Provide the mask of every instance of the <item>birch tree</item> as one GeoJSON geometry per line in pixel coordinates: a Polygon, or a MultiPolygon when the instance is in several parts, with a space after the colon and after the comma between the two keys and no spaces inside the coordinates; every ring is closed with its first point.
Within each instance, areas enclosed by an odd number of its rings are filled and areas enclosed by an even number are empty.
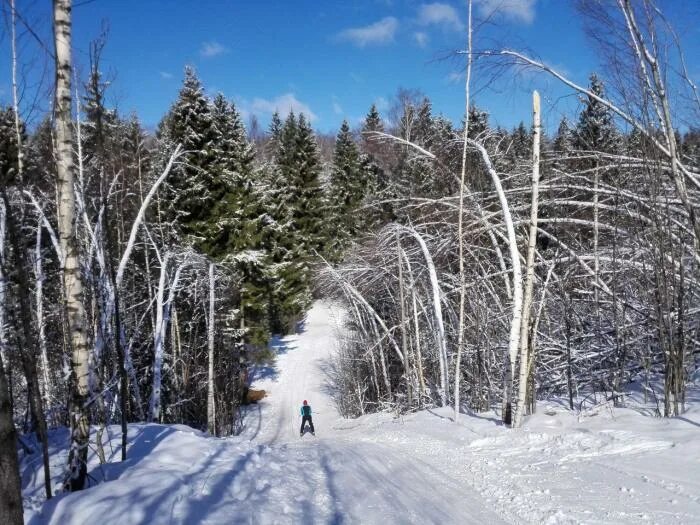
{"type": "Polygon", "coordinates": [[[68,468],[67,485],[71,491],[82,489],[86,480],[89,433],[88,395],[89,361],[88,341],[85,325],[86,316],[82,297],[83,289],[78,250],[74,232],[75,202],[73,149],[74,143],[71,116],[71,0],[53,0],[53,14],[55,45],[55,64],[56,72],[54,116],[55,122],[55,136],[58,206],[58,229],[62,252],[64,256],[62,272],[66,318],[72,355],[72,378],[73,382],[71,404],[71,442],[68,468]]]}
{"type": "Polygon", "coordinates": [[[530,217],[526,263],[526,271],[520,339],[520,364],[518,394],[516,406],[516,412],[513,424],[516,428],[522,425],[523,418],[526,408],[527,388],[532,356],[531,355],[532,346],[530,342],[530,318],[532,306],[534,279],[534,265],[538,223],[539,188],[540,168],[540,140],[541,134],[540,111],[540,97],[538,91],[533,91],[533,129],[532,174],[532,191],[530,217]]]}
{"type": "Polygon", "coordinates": [[[467,30],[468,34],[467,53],[467,67],[465,85],[465,118],[463,136],[462,159],[459,194],[458,226],[459,260],[459,284],[460,298],[458,327],[457,354],[455,366],[454,409],[454,422],[458,421],[460,409],[460,395],[461,361],[464,341],[465,291],[464,249],[463,228],[463,212],[467,155],[467,139],[469,135],[470,82],[471,78],[472,56],[472,1],[468,0],[468,21],[467,30]]]}

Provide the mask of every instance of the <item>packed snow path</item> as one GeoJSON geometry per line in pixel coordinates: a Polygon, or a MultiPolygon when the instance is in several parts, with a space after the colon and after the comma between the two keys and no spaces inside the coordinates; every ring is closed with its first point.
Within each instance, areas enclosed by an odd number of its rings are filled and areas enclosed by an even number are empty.
{"type": "Polygon", "coordinates": [[[333,523],[501,523],[497,515],[485,507],[479,495],[471,487],[413,456],[409,449],[357,438],[357,424],[341,418],[330,395],[331,386],[328,382],[330,359],[335,349],[341,313],[328,304],[318,301],[310,311],[300,333],[275,342],[278,356],[274,370],[265,369],[258,372],[261,377],[252,387],[266,390],[267,396],[248,416],[245,435],[271,453],[282,453],[286,456],[285,475],[294,477],[286,480],[302,490],[286,503],[298,509],[290,515],[290,521],[333,523]],[[316,437],[309,434],[299,437],[300,421],[299,411],[303,400],[308,400],[312,408],[316,437]]]}
{"type": "MultiPolygon", "coordinates": [[[[90,450],[90,477],[100,483],[80,493],[61,494],[44,504],[40,455],[26,456],[22,469],[26,524],[32,525],[135,524],[342,523],[455,523],[609,524],[630,523],[697,524],[700,520],[700,376],[688,395],[688,410],[681,417],[664,419],[649,416],[653,405],[631,397],[629,409],[601,405],[577,414],[556,401],[541,403],[537,414],[528,417],[522,430],[505,429],[495,414],[473,414],[453,423],[450,408],[423,411],[399,419],[385,412],[347,421],[340,418],[329,396],[326,372],[335,347],[338,312],[324,302],[315,304],[301,333],[275,342],[279,355],[274,369],[257,370],[254,388],[264,388],[269,396],[250,409],[242,436],[217,439],[182,425],[130,424],[128,460],[119,464],[119,428],[109,427],[108,464],[99,467],[94,450],[90,450]],[[312,404],[317,435],[299,438],[299,407],[304,398],[312,404]]],[[[54,486],[58,488],[66,458],[67,429],[52,431],[51,462],[54,486]]]]}
{"type": "MultiPolygon", "coordinates": [[[[175,425],[130,425],[129,458],[125,464],[115,463],[104,466],[99,474],[113,481],[99,484],[86,492],[62,496],[45,504],[38,514],[29,513],[31,525],[46,523],[59,525],[93,523],[147,524],[318,523],[426,523],[495,524],[504,522],[485,506],[480,495],[466,483],[455,478],[394,442],[380,443],[362,433],[356,422],[341,419],[328,393],[326,369],[335,346],[337,312],[329,304],[317,303],[310,311],[300,333],[275,342],[279,354],[274,368],[257,370],[254,388],[264,388],[269,395],[250,410],[242,436],[224,439],[210,438],[187,427],[175,425]],[[316,436],[299,437],[299,406],[305,398],[312,405],[316,436]]],[[[58,473],[62,460],[55,460],[58,473]]]]}

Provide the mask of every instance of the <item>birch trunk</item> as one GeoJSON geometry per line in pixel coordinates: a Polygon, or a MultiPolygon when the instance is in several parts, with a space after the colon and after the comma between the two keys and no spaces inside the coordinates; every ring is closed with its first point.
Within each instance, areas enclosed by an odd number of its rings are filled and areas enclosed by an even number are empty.
{"type": "Polygon", "coordinates": [[[504,423],[510,424],[512,419],[512,391],[514,379],[514,365],[517,358],[521,323],[523,291],[522,284],[522,269],[512,217],[506,196],[499,177],[485,148],[477,142],[471,139],[466,140],[478,150],[493,182],[500,203],[507,232],[510,255],[513,272],[513,311],[509,339],[509,350],[506,361],[505,388],[502,416],[504,423]]]}
{"type": "Polygon", "coordinates": [[[412,404],[412,389],[408,354],[407,335],[407,322],[405,306],[404,291],[403,275],[400,239],[398,229],[396,233],[397,247],[397,256],[399,283],[399,293],[401,320],[402,350],[404,357],[404,366],[407,389],[408,404],[409,408],[412,404]]]}
{"type": "Polygon", "coordinates": [[[171,306],[179,283],[181,272],[185,268],[187,261],[180,264],[176,270],[168,294],[167,299],[164,299],[164,294],[167,281],[167,266],[171,255],[167,253],[161,264],[161,272],[156,299],[157,316],[156,321],[156,330],[154,334],[154,354],[153,377],[153,387],[149,411],[149,421],[158,421],[161,416],[161,401],[162,369],[164,354],[164,348],[170,317],[171,306]]]}
{"type": "Polygon", "coordinates": [[[208,432],[212,435],[216,435],[216,420],[214,390],[214,367],[215,313],[215,288],[214,263],[209,263],[209,315],[208,338],[208,369],[207,392],[207,424],[208,432]]]}
{"type": "Polygon", "coordinates": [[[3,271],[4,266],[6,225],[6,212],[4,202],[0,202],[0,358],[5,366],[8,367],[8,357],[6,351],[5,318],[5,279],[3,271]]]}
{"type": "Polygon", "coordinates": [[[15,0],[10,0],[11,20],[11,41],[12,63],[12,91],[14,111],[15,128],[16,136],[18,158],[17,156],[18,173],[20,182],[23,176],[23,151],[22,138],[19,113],[17,86],[17,60],[16,37],[16,17],[15,0]]]}
{"type": "Polygon", "coordinates": [[[36,319],[38,327],[38,338],[41,362],[41,368],[43,384],[43,393],[44,405],[48,410],[52,397],[52,383],[49,376],[49,365],[45,333],[45,327],[43,311],[43,283],[44,277],[41,251],[42,235],[42,226],[40,220],[37,227],[34,267],[36,283],[35,291],[36,311],[36,319]]]}
{"type": "Polygon", "coordinates": [[[58,212],[58,228],[64,263],[62,270],[67,327],[71,347],[73,391],[70,410],[71,440],[69,459],[69,474],[67,484],[71,491],[79,490],[84,487],[87,471],[87,457],[89,437],[89,416],[86,404],[88,396],[88,344],[85,326],[85,311],[82,296],[83,287],[76,240],[73,231],[75,207],[73,147],[74,143],[71,116],[71,0],[54,0],[53,7],[56,76],[55,97],[55,154],[57,174],[58,212]]]}
{"type": "Polygon", "coordinates": [[[416,293],[415,289],[416,287],[410,262],[404,250],[401,250],[404,261],[405,261],[409,277],[409,288],[411,292],[412,302],[412,310],[415,335],[416,354],[415,358],[417,362],[416,364],[418,377],[419,393],[419,406],[421,405],[423,396],[425,391],[425,383],[422,363],[422,359],[420,335],[420,325],[418,317],[418,313],[416,293]]]}
{"type": "Polygon", "coordinates": [[[540,162],[540,139],[541,135],[540,112],[540,97],[538,91],[533,91],[533,125],[534,133],[533,137],[532,172],[532,188],[530,222],[528,240],[528,248],[526,262],[526,275],[520,336],[520,363],[518,396],[513,427],[521,427],[526,406],[530,359],[529,322],[532,303],[534,280],[534,262],[537,233],[539,184],[540,172],[539,166],[540,162]]]}
{"type": "Polygon", "coordinates": [[[448,380],[447,376],[448,372],[447,354],[444,325],[442,313],[441,298],[441,292],[434,263],[426,244],[422,237],[413,228],[406,228],[418,242],[425,258],[433,292],[433,305],[435,320],[437,327],[437,340],[440,358],[440,379],[441,383],[440,394],[442,406],[446,406],[449,395],[448,390],[448,380]]]}
{"type": "Polygon", "coordinates": [[[468,0],[468,28],[467,72],[465,84],[465,121],[463,137],[464,138],[462,156],[459,202],[458,221],[459,267],[460,304],[459,309],[457,354],[455,366],[454,405],[454,422],[458,421],[460,409],[460,397],[461,359],[463,347],[464,333],[465,285],[463,228],[463,210],[465,178],[466,174],[467,144],[469,124],[470,85],[472,58],[472,32],[471,28],[472,16],[472,1],[468,0]]]}

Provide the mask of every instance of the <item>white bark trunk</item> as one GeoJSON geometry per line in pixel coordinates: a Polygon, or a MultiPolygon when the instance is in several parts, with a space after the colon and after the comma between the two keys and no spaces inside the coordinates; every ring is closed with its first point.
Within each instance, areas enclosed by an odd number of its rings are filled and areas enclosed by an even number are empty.
{"type": "Polygon", "coordinates": [[[501,207],[507,232],[510,255],[513,272],[513,309],[512,320],[509,338],[509,351],[506,363],[506,383],[503,414],[504,421],[508,422],[511,416],[512,408],[512,388],[514,377],[514,368],[519,348],[519,340],[521,323],[523,290],[522,285],[522,269],[513,222],[507,199],[500,180],[487,152],[483,145],[471,139],[466,140],[479,152],[495,187],[501,207]]]}
{"type": "Polygon", "coordinates": [[[440,375],[441,386],[439,394],[440,394],[442,406],[446,406],[449,395],[448,388],[448,380],[447,376],[448,372],[447,354],[446,343],[441,301],[441,292],[434,263],[425,242],[418,232],[412,228],[406,226],[406,230],[417,240],[425,258],[433,294],[433,305],[435,320],[437,327],[437,332],[436,336],[439,353],[440,375]]]}
{"type": "Polygon", "coordinates": [[[436,336],[440,359],[440,400],[443,406],[447,405],[447,400],[449,396],[448,386],[447,346],[445,339],[445,325],[442,318],[442,293],[435,269],[435,264],[428,248],[423,239],[417,231],[409,227],[404,228],[415,238],[423,253],[428,270],[428,275],[430,278],[430,283],[433,293],[433,311],[435,315],[435,323],[437,326],[437,332],[436,336]]]}
{"type": "Polygon", "coordinates": [[[215,408],[214,385],[214,363],[215,319],[215,287],[214,264],[210,262],[209,267],[209,315],[208,338],[208,369],[207,392],[207,425],[210,435],[216,435],[216,419],[215,408]]]}
{"type": "Polygon", "coordinates": [[[165,179],[171,171],[173,163],[182,155],[182,148],[179,144],[172,154],[165,169],[153,185],[143,201],[136,218],[134,221],[126,247],[119,264],[115,280],[117,288],[120,287],[124,272],[134,246],[138,231],[150,202],[157,191],[160,185],[165,179]]]}
{"type": "Polygon", "coordinates": [[[23,147],[20,126],[18,99],[17,74],[16,23],[16,17],[15,0],[10,0],[11,18],[11,41],[12,63],[12,91],[14,111],[15,128],[16,136],[18,157],[17,160],[18,174],[20,181],[23,176],[23,147]]]}
{"type": "Polygon", "coordinates": [[[521,426],[526,406],[527,388],[529,373],[529,323],[533,292],[534,280],[534,262],[538,223],[538,206],[540,167],[540,139],[541,135],[540,112],[540,99],[538,91],[533,91],[533,127],[532,186],[530,222],[526,263],[526,275],[520,338],[520,366],[517,405],[513,427],[521,426]]]}
{"type": "Polygon", "coordinates": [[[44,405],[47,409],[51,406],[50,403],[53,397],[52,386],[49,375],[49,365],[45,332],[45,327],[43,311],[43,283],[44,279],[41,249],[42,237],[42,230],[43,230],[40,219],[37,225],[35,253],[35,273],[36,285],[35,290],[36,312],[40,352],[44,405]]]}
{"type": "Polygon", "coordinates": [[[6,213],[4,203],[0,201],[0,359],[2,359],[5,369],[9,370],[6,344],[5,325],[5,279],[2,270],[4,263],[5,246],[6,224],[6,213]]]}
{"type": "Polygon", "coordinates": [[[71,490],[82,490],[85,480],[89,429],[88,412],[85,404],[88,394],[88,343],[85,325],[85,311],[82,298],[83,286],[74,227],[75,202],[74,183],[73,136],[71,114],[71,0],[54,0],[53,20],[54,24],[56,74],[55,113],[55,154],[57,175],[58,211],[58,226],[61,250],[65,260],[62,273],[64,288],[67,327],[72,351],[72,368],[74,380],[74,393],[71,406],[71,422],[72,434],[69,467],[70,471],[69,482],[71,490]]]}
{"type": "Polygon", "coordinates": [[[409,288],[411,292],[414,330],[415,334],[416,356],[415,356],[418,379],[419,393],[419,406],[421,405],[423,396],[425,391],[425,384],[422,363],[422,359],[420,333],[420,325],[418,317],[418,312],[416,292],[416,287],[410,262],[404,250],[401,250],[403,259],[405,261],[409,277],[409,288]]]}
{"type": "Polygon", "coordinates": [[[463,207],[466,171],[467,149],[467,143],[469,123],[470,85],[472,58],[472,32],[471,28],[472,16],[472,1],[468,0],[468,25],[467,72],[465,84],[465,118],[460,185],[458,220],[459,266],[460,304],[459,309],[457,354],[455,366],[454,405],[454,422],[458,421],[460,409],[460,397],[461,359],[463,347],[464,332],[465,288],[464,253],[463,226],[463,207]]]}
{"type": "Polygon", "coordinates": [[[182,271],[188,264],[187,259],[177,266],[172,282],[168,283],[168,265],[172,254],[167,253],[162,261],[156,301],[156,330],[154,334],[154,355],[152,392],[149,410],[149,421],[156,422],[160,420],[161,414],[161,401],[162,369],[164,354],[164,348],[170,317],[171,306],[176,293],[182,271]],[[168,298],[165,298],[165,288],[169,284],[168,298]]]}
{"type": "Polygon", "coordinates": [[[404,357],[404,370],[407,389],[408,403],[409,408],[412,404],[412,390],[407,341],[407,330],[408,330],[405,305],[404,291],[402,253],[399,234],[397,229],[396,237],[397,243],[397,258],[399,282],[399,294],[401,319],[402,350],[404,357]]]}

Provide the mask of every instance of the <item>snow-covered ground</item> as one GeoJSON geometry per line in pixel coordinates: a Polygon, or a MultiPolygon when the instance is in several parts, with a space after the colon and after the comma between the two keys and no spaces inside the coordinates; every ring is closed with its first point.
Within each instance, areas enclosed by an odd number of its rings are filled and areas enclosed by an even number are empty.
{"type": "MultiPolygon", "coordinates": [[[[184,426],[130,425],[129,461],[100,466],[92,459],[92,477],[108,480],[78,494],[62,494],[42,506],[40,461],[25,463],[25,517],[31,525],[101,523],[137,524],[258,523],[594,523],[700,523],[700,400],[696,397],[682,418],[664,419],[650,417],[633,401],[627,409],[598,408],[582,419],[554,403],[543,403],[520,431],[505,429],[493,414],[464,415],[456,425],[448,409],[426,411],[397,419],[390,414],[376,414],[353,420],[341,420],[329,396],[324,373],[333,349],[339,312],[327,304],[317,303],[309,314],[302,333],[278,341],[279,356],[274,369],[260,369],[254,387],[265,389],[269,395],[249,412],[242,436],[217,440],[184,426]],[[299,405],[304,398],[312,405],[317,436],[299,437],[299,405]]],[[[51,450],[57,484],[66,451],[58,446],[51,450]]],[[[113,428],[113,457],[118,458],[118,428],[113,428]]],[[[55,443],[66,443],[66,432],[55,432],[55,443]]]]}

